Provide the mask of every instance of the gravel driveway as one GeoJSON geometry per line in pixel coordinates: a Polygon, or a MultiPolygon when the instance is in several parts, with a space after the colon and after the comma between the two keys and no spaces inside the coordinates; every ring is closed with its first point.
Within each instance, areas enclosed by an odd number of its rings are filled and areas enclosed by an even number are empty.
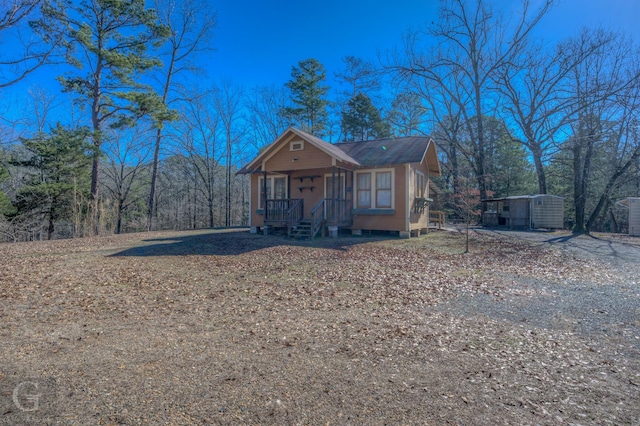
{"type": "Polygon", "coordinates": [[[575,258],[601,263],[604,271],[613,271],[611,278],[595,277],[592,282],[570,283],[513,276],[513,282],[525,290],[501,299],[489,294],[463,295],[442,305],[441,309],[470,317],[487,317],[529,327],[573,332],[590,340],[601,349],[616,351],[636,359],[640,359],[640,239],[626,236],[606,234],[591,236],[575,236],[567,232],[527,232],[475,229],[471,232],[492,236],[497,239],[507,239],[516,238],[564,252],[575,258]]]}

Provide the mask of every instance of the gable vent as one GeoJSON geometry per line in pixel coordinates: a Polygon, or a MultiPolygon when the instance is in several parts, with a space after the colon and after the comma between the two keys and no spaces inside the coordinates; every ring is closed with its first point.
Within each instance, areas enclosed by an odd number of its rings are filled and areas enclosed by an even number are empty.
{"type": "Polygon", "coordinates": [[[294,141],[290,142],[290,151],[299,151],[304,149],[304,141],[300,141],[294,141]]]}

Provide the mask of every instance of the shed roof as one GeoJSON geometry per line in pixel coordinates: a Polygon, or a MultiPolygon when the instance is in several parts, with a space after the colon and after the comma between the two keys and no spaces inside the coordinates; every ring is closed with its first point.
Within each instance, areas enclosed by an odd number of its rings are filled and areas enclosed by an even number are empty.
{"type": "Polygon", "coordinates": [[[617,202],[616,204],[621,205],[625,207],[629,208],[630,204],[632,200],[640,200],[640,197],[628,197],[624,199],[617,202]]]}
{"type": "Polygon", "coordinates": [[[542,197],[551,197],[555,198],[564,199],[565,197],[549,194],[537,194],[533,195],[525,195],[494,198],[479,200],[482,202],[496,202],[512,200],[528,200],[537,198],[542,197]]]}

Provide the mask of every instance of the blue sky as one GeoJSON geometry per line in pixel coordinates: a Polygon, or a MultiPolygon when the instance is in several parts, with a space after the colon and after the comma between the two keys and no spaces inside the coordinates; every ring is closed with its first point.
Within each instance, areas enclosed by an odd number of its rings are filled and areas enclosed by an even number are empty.
{"type": "MultiPolygon", "coordinates": [[[[400,45],[403,33],[410,29],[419,28],[437,19],[439,0],[327,0],[320,2],[281,0],[270,1],[248,0],[225,0],[211,3],[217,11],[216,50],[206,61],[210,76],[217,78],[226,77],[239,84],[250,86],[274,83],[280,86],[290,78],[291,67],[301,60],[313,57],[319,60],[329,72],[329,78],[342,67],[341,58],[351,55],[374,60],[378,51],[383,51],[400,45]]],[[[557,4],[539,27],[537,35],[551,42],[576,34],[581,27],[601,25],[607,28],[624,30],[640,43],[640,0],[558,0],[557,4]]],[[[519,9],[520,0],[494,0],[496,10],[509,15],[519,9]]],[[[533,5],[539,4],[544,0],[531,0],[533,5]]]]}
{"type": "MultiPolygon", "coordinates": [[[[437,19],[440,2],[436,0],[327,0],[322,2],[299,0],[208,0],[217,14],[214,45],[217,50],[202,59],[202,63],[210,80],[228,79],[235,84],[246,88],[272,84],[280,86],[290,79],[291,68],[301,60],[315,57],[326,67],[329,85],[335,85],[334,74],[342,68],[342,58],[351,55],[375,61],[377,52],[400,46],[403,33],[411,29],[417,29],[437,19]]],[[[624,30],[640,44],[640,0],[557,0],[557,4],[540,24],[536,35],[552,42],[574,35],[584,26],[603,26],[607,28],[624,30]]],[[[31,87],[44,87],[61,101],[68,100],[67,95],[60,92],[60,85],[53,79],[62,71],[49,69],[37,73],[31,79],[0,93],[0,116],[27,101],[26,92],[31,87]]],[[[520,0],[493,0],[495,10],[509,16],[519,10],[520,0]]],[[[530,0],[534,6],[544,0],[530,0]]]]}
{"type": "Polygon", "coordinates": [[[218,50],[210,59],[211,73],[227,75],[234,80],[246,81],[249,85],[271,83],[281,84],[289,79],[292,66],[302,59],[317,58],[328,70],[337,71],[341,64],[341,58],[350,55],[374,59],[378,49],[390,49],[400,41],[402,33],[411,27],[416,27],[427,19],[435,19],[437,12],[437,1],[413,0],[380,1],[376,0],[326,0],[322,2],[279,0],[271,2],[263,1],[239,0],[218,2],[216,7],[218,20],[215,44],[218,50]]]}

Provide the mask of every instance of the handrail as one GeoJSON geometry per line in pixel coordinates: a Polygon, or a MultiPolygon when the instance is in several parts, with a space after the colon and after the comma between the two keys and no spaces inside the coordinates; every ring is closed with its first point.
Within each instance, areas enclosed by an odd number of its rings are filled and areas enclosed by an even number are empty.
{"type": "Polygon", "coordinates": [[[292,230],[294,226],[298,225],[298,223],[302,220],[303,216],[304,208],[303,199],[297,199],[289,208],[286,213],[288,234],[291,235],[292,230]]]}
{"type": "Polygon", "coordinates": [[[325,199],[322,199],[314,205],[310,211],[311,221],[311,228],[310,239],[314,238],[317,233],[321,228],[322,224],[325,220],[325,199]]]}
{"type": "Polygon", "coordinates": [[[442,211],[429,210],[429,221],[432,221],[437,224],[438,228],[440,229],[445,223],[445,213],[442,211]]]}

